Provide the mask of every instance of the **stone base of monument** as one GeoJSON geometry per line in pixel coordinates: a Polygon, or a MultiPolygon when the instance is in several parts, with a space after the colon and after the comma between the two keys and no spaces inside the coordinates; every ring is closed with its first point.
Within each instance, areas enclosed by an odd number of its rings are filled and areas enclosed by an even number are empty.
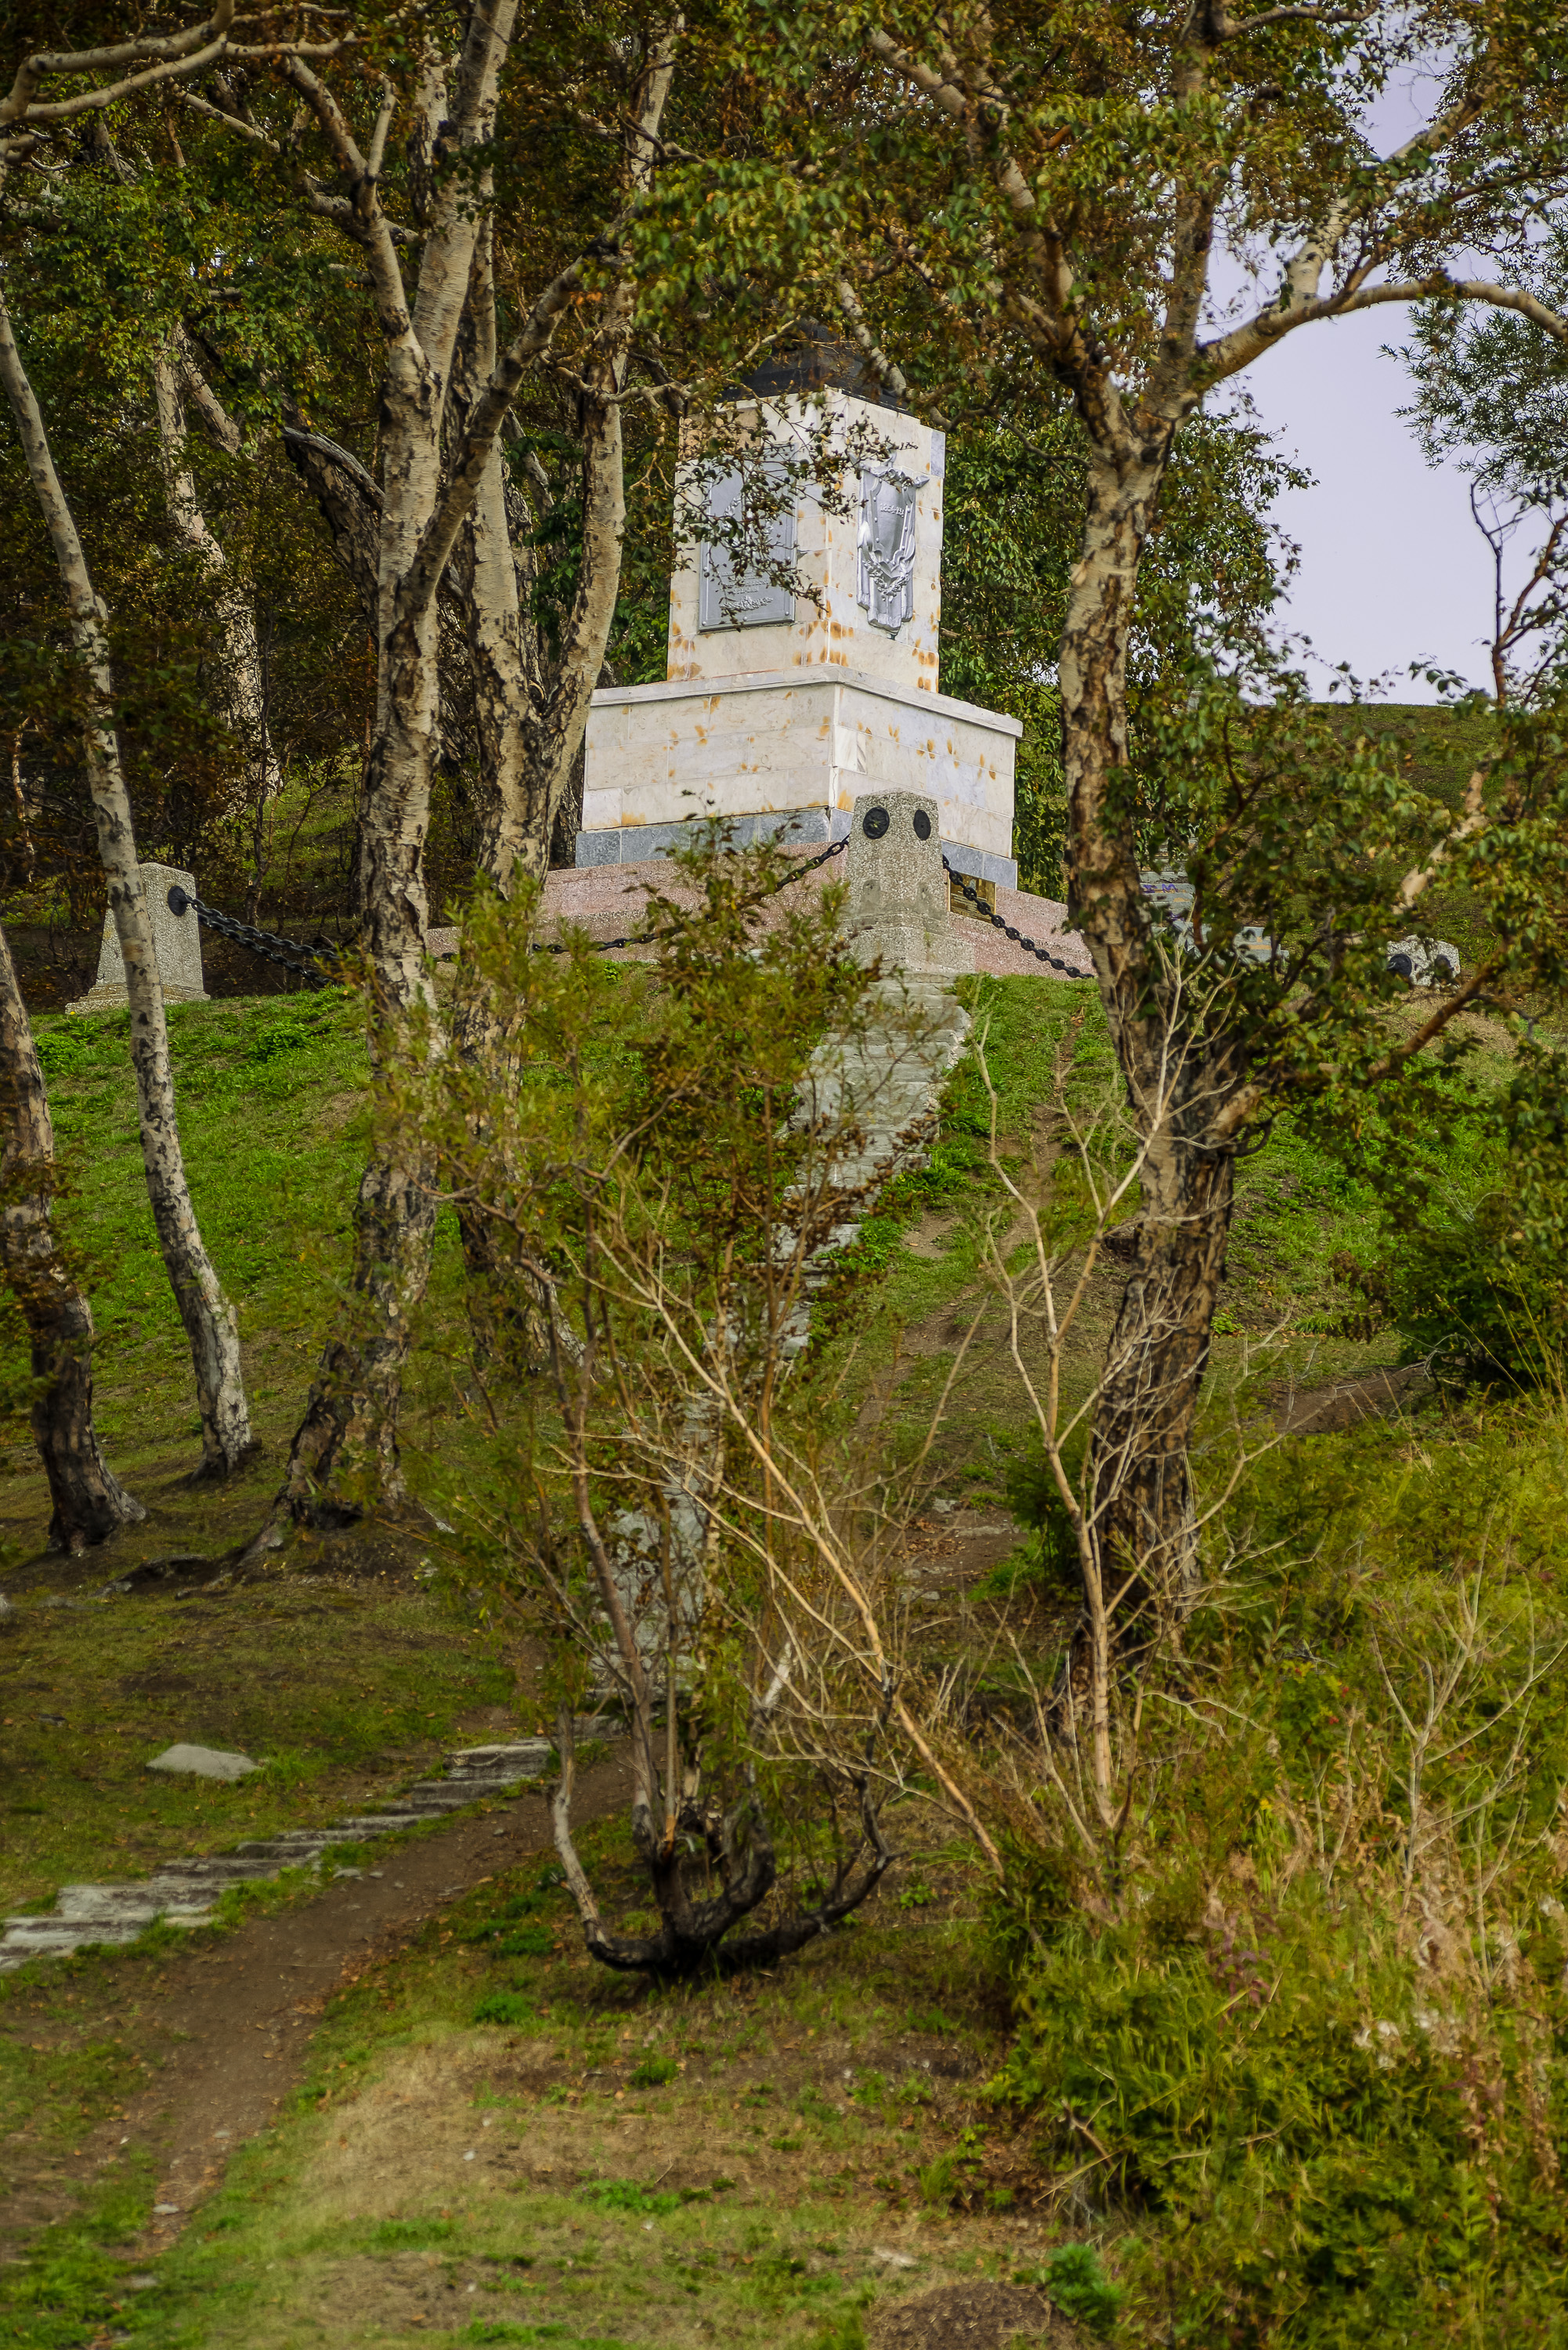
{"type": "MultiPolygon", "coordinates": [[[[833,1159],[832,1182],[867,1204],[895,1175],[923,1161],[937,1128],[942,1084],[962,1053],[972,1023],[952,993],[951,979],[974,968],[968,942],[954,933],[934,802],[922,795],[894,790],[857,800],[849,842],[846,926],[852,951],[863,962],[879,962],[885,973],[870,989],[865,1025],[824,1037],[796,1089],[795,1122],[853,1129],[856,1140],[833,1159]]],[[[784,1342],[786,1356],[798,1355],[808,1343],[814,1295],[830,1273],[833,1259],[854,1237],[860,1211],[853,1209],[817,1253],[784,1342]]]]}
{"type": "MultiPolygon", "coordinates": [[[[67,1014],[78,1015],[129,1007],[129,989],[123,981],[117,983],[97,983],[81,997],[68,1002],[64,1008],[67,1014]]],[[[208,1002],[212,1000],[203,989],[192,989],[165,982],[161,987],[165,1003],[208,1002]]]]}
{"type": "Polygon", "coordinates": [[[894,789],[856,800],[846,861],[848,895],[845,924],[852,951],[862,963],[879,961],[886,971],[952,977],[974,968],[970,943],[954,931],[935,801],[926,795],[894,789]]]}
{"type": "Polygon", "coordinates": [[[970,1014],[955,999],[947,975],[936,971],[881,979],[872,987],[868,1024],[861,1034],[825,1037],[796,1088],[795,1122],[851,1123],[857,1130],[857,1145],[835,1158],[831,1180],[846,1191],[861,1192],[861,1205],[835,1228],[806,1271],[802,1295],[788,1319],[781,1350],[788,1360],[808,1346],[814,1304],[839,1253],[854,1240],[863,1211],[896,1175],[923,1164],[938,1126],[942,1086],[963,1051],[971,1025],[970,1014]]]}
{"type": "MultiPolygon", "coordinates": [[[[540,935],[554,939],[563,926],[580,926],[595,941],[634,932],[643,927],[648,894],[655,890],[679,898],[691,888],[680,869],[665,858],[650,858],[640,863],[551,870],[545,879],[540,935]]],[[[1082,939],[1069,925],[1064,904],[1026,892],[998,886],[994,910],[999,918],[1072,966],[1087,970],[1089,958],[1082,939]]],[[[1000,976],[1024,975],[1060,979],[1032,954],[981,920],[955,920],[952,937],[967,956],[959,970],[1000,976]]],[[[789,905],[801,903],[798,892],[823,889],[845,879],[843,858],[802,873],[800,880],[774,901],[778,920],[789,905]]],[[[456,932],[431,933],[431,952],[455,952],[456,932]]],[[[648,955],[649,949],[639,946],[622,951],[633,957],[648,955]]],[[[769,910],[763,909],[763,927],[769,926],[769,910]]]]}
{"type": "MultiPolygon", "coordinates": [[[[187,871],[145,861],[140,868],[165,1002],[205,1002],[199,919],[190,908],[177,915],[169,902],[170,892],[177,887],[190,899],[196,895],[194,876],[187,871]]],[[[96,983],[83,996],[66,1004],[67,1014],[82,1014],[126,1007],[130,1002],[123,959],[112,915],[106,912],[96,983]]]]}
{"type": "Polygon", "coordinates": [[[773,833],[801,846],[844,837],[855,795],[905,778],[915,781],[938,809],[940,836],[956,868],[974,877],[1013,888],[1018,868],[1011,854],[1013,753],[1021,729],[1017,720],[929,691],[898,692],[883,681],[846,671],[824,670],[601,690],[594,695],[587,728],[587,784],[576,859],[580,867],[641,861],[695,837],[701,817],[711,814],[730,823],[737,847],[773,833]]]}

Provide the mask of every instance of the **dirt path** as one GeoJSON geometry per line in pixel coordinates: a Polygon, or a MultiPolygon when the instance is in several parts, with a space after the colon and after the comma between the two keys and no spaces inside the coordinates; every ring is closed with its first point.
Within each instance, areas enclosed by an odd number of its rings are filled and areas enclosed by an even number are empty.
{"type": "MultiPolygon", "coordinates": [[[[151,2076],[119,2116],[93,2127],[67,2157],[36,2143],[25,2127],[1,2145],[0,2257],[15,2257],[21,2243],[69,2210],[78,2192],[137,2150],[152,2155],[158,2183],[152,2230],[126,2251],[151,2258],[174,2240],[191,2211],[221,2182],[228,2153],[263,2128],[302,2074],[316,2021],[334,1990],[407,1943],[448,1901],[551,1846],[543,1794],[530,1788],[514,1799],[379,1854],[376,1867],[332,1882],[312,1898],[249,1922],[208,1948],[103,1963],[80,2024],[62,2022],[56,1983],[8,2002],[6,2024],[32,2045],[68,2049],[119,2039],[134,2047],[151,2076]]],[[[584,1775],[577,1807],[584,1820],[613,1810],[626,1787],[627,1760],[615,1754],[584,1775]]]]}
{"type": "Polygon", "coordinates": [[[1368,1417],[1397,1414],[1429,1383],[1425,1365],[1375,1369],[1311,1390],[1291,1388],[1276,1406],[1275,1424],[1282,1433],[1318,1434],[1344,1432],[1368,1417]]]}

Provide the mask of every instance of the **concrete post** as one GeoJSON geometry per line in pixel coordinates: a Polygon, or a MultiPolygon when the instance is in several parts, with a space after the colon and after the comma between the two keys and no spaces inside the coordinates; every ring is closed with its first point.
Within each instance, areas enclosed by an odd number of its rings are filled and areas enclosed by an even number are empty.
{"type": "MultiPolygon", "coordinates": [[[[177,884],[190,898],[195,895],[194,877],[189,872],[145,861],[139,868],[147,901],[160,976],[166,1002],[205,1001],[199,922],[193,910],[176,915],[169,904],[169,893],[177,884]]],[[[67,1013],[81,1014],[125,1006],[129,1000],[122,956],[112,916],[106,911],[97,980],[86,995],[66,1005],[67,1013]]]]}
{"type": "Polygon", "coordinates": [[[864,963],[879,956],[888,972],[950,976],[973,970],[972,949],[954,932],[935,798],[897,789],[857,796],[846,857],[848,897],[846,921],[852,951],[864,963]]]}

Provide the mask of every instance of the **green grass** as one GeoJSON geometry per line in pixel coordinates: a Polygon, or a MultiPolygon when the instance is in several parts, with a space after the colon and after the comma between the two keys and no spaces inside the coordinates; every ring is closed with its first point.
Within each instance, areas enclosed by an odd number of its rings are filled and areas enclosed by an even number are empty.
{"type": "MultiPolygon", "coordinates": [[[[407,1588],[408,1545],[382,1544],[373,1528],[348,1563],[358,1582],[216,1584],[174,1597],[181,1576],[126,1594],[48,1606],[61,1574],[38,1554],[48,1503],[35,1454],[18,1429],[5,1458],[0,1501],[10,1596],[25,1602],[0,1640],[0,1745],[6,1765],[0,1902],[47,1902],[62,1880],[143,1873],[157,1861],[332,1815],[365,1789],[428,1766],[466,1711],[506,1702],[512,1690],[488,1639],[455,1623],[436,1598],[407,1588]],[[234,1786],[149,1776],[150,1757],[180,1739],[244,1752],[266,1767],[234,1786]]],[[[98,1427],[112,1462],[150,1514],[89,1557],[89,1573],[106,1585],[148,1559],[194,1553],[214,1563],[258,1526],[330,1318],[348,1253],[348,1218],[369,1137],[365,1052],[358,1003],[335,993],[171,1007],[171,1037],[192,1194],[209,1246],[240,1315],[254,1415],[266,1454],[223,1488],[184,1483],[197,1455],[189,1355],[154,1236],[139,1149],[123,1014],[38,1023],[60,1146],[78,1185],[62,1222],[91,1266],[98,1427]]],[[[439,1355],[416,1357],[410,1419],[434,1427],[444,1380],[439,1355]]],[[[440,1253],[429,1327],[438,1335],[449,1307],[450,1253],[440,1253]]]]}
{"type": "Polygon", "coordinates": [[[281,1582],[182,1600],[131,1595],[97,1603],[85,1614],[36,1607],[21,1610],[0,1648],[0,1751],[5,1760],[0,1904],[48,1901],[60,1882],[141,1876],[161,1861],[320,1821],[352,1808],[362,1790],[411,1777],[453,1739],[460,1717],[479,1706],[505,1704],[512,1688],[489,1637],[445,1621],[424,1596],[281,1582]],[[151,1758],[181,1740],[248,1753],[265,1768],[232,1784],[150,1773],[151,1758]]]}
{"type": "MultiPolygon", "coordinates": [[[[0,2272],[0,2341],[46,2350],[107,2327],[164,2350],[284,2350],[286,2345],[527,2339],[670,2350],[849,2341],[867,2304],[963,2272],[1011,2274],[1021,2231],[992,2215],[934,2212],[917,2184],[943,2128],[971,2114],[980,2063],[1001,2054],[995,1979],[967,1923],[972,1864],[910,1807],[898,1825],[946,1896],[914,1924],[887,1906],[772,1981],[650,1992],[584,1960],[564,1890],[538,1864],[476,1892],[333,2000],[311,2046],[309,2074],[274,2128],[235,2156],[225,2186],[156,2265],[157,2290],[131,2296],[110,2251],[135,2225],[127,2199],[51,2231],[33,2269],[0,2272]],[[557,1931],[556,1954],[519,1960],[494,1956],[496,1930],[520,1898],[557,1931]],[[517,1986],[531,2013],[498,2027],[470,2019],[503,1986],[517,1986]],[[915,2269],[888,2273],[875,2247],[908,2245],[915,2269]],[[931,2015],[959,2033],[956,2042],[929,2033],[931,2015]]],[[[589,1862],[625,1900],[637,1876],[624,1828],[607,1823],[585,1833],[589,1862]]]]}
{"type": "MultiPolygon", "coordinates": [[[[347,1220],[369,1138],[369,1109],[363,1029],[358,999],[332,991],[324,994],[170,1006],[171,1047],[192,1196],[208,1248],[239,1314],[256,1421],[269,1434],[294,1413],[320,1339],[325,1309],[348,1264],[347,1220]]],[[[100,1432],[110,1446],[152,1428],[195,1435],[194,1409],[176,1308],[156,1243],[139,1144],[125,1013],[40,1020],[38,1036],[60,1150],[80,1187],[62,1222],[92,1263],[100,1432]]]]}

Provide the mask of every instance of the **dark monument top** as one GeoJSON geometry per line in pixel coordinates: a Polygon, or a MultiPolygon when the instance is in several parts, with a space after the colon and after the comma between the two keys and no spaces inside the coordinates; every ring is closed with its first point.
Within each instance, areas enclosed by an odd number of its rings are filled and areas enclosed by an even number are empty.
{"type": "Polygon", "coordinates": [[[907,411],[909,404],[888,390],[875,374],[862,352],[848,340],[832,332],[819,321],[806,319],[792,330],[791,338],[743,380],[746,390],[770,400],[831,390],[897,411],[907,411]]]}

